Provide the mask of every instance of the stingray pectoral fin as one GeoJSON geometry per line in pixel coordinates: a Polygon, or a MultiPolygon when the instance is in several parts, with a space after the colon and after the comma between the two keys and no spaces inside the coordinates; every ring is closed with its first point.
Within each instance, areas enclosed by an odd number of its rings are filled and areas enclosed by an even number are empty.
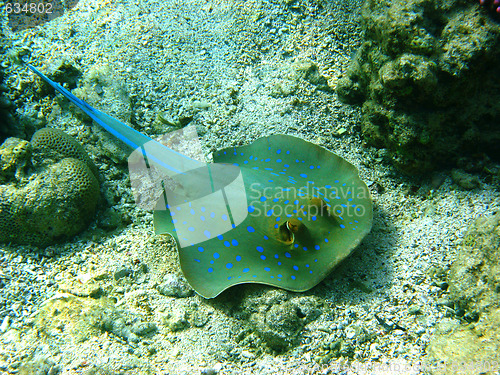
{"type": "Polygon", "coordinates": [[[196,291],[204,297],[212,298],[233,285],[245,283],[261,283],[293,291],[304,291],[316,285],[329,274],[336,265],[348,256],[370,230],[372,222],[372,202],[368,189],[358,175],[357,169],[345,160],[325,149],[306,141],[290,136],[276,135],[259,139],[249,145],[224,149],[214,153],[214,160],[218,163],[236,164],[240,167],[246,191],[245,207],[248,213],[244,220],[232,229],[218,236],[212,236],[204,241],[190,246],[179,248],[181,267],[186,278],[196,291]]]}

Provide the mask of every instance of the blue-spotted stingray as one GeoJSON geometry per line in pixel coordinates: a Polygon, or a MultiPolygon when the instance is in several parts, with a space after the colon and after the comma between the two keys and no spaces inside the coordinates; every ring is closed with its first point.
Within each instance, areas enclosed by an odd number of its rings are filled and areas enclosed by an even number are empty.
{"type": "Polygon", "coordinates": [[[149,162],[160,165],[168,176],[176,175],[183,188],[178,191],[165,190],[158,200],[153,214],[155,234],[169,233],[176,239],[181,267],[187,280],[197,293],[206,298],[213,298],[231,286],[244,283],[260,283],[298,292],[310,289],[326,277],[334,267],[351,253],[370,230],[372,225],[372,201],[366,184],[359,178],[357,169],[345,160],[326,149],[296,137],[285,135],[275,135],[263,137],[248,145],[223,149],[214,153],[213,162],[207,169],[203,164],[188,158],[158,143],[108,115],[90,106],[28,64],[30,69],[86,113],[96,122],[133,149],[139,149],[149,162]],[[225,173],[217,174],[218,168],[225,173]]]}

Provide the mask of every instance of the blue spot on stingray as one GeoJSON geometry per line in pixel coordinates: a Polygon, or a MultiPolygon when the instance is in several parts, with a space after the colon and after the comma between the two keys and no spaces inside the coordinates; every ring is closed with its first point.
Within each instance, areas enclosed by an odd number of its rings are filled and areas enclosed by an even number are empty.
{"type": "Polygon", "coordinates": [[[298,266],[294,265],[293,268],[294,270],[298,271],[298,266]]]}
{"type": "Polygon", "coordinates": [[[268,162],[272,159],[268,158],[263,161],[268,162]]]}
{"type": "Polygon", "coordinates": [[[279,149],[275,152],[278,154],[280,154],[282,150],[280,149],[279,149]]]}
{"type": "Polygon", "coordinates": [[[303,250],[306,251],[309,249],[307,247],[303,247],[303,250]]]}
{"type": "Polygon", "coordinates": [[[278,198],[274,198],[273,201],[273,202],[277,202],[280,200],[278,198]]]}
{"type": "Polygon", "coordinates": [[[277,259],[280,257],[278,256],[280,255],[276,254],[273,256],[277,259]]]}
{"type": "Polygon", "coordinates": [[[204,250],[204,248],[202,247],[198,247],[199,252],[203,252],[204,250]]]}
{"type": "Polygon", "coordinates": [[[294,247],[297,248],[299,247],[299,244],[294,244],[294,247]]]}
{"type": "Polygon", "coordinates": [[[237,260],[235,261],[239,261],[237,262],[241,261],[242,257],[239,255],[237,255],[235,259],[237,260]]]}
{"type": "Polygon", "coordinates": [[[316,221],[317,219],[317,217],[316,216],[312,216],[311,219],[312,221],[316,221]]]}
{"type": "Polygon", "coordinates": [[[274,212],[272,208],[266,213],[267,216],[271,216],[273,213],[274,212]]]}
{"type": "Polygon", "coordinates": [[[210,216],[211,218],[215,218],[215,213],[213,212],[211,212],[210,216]]]}
{"type": "Polygon", "coordinates": [[[227,215],[223,214],[222,217],[223,220],[225,221],[229,220],[228,219],[227,215]]]}
{"type": "Polygon", "coordinates": [[[315,167],[311,165],[309,168],[312,169],[316,168],[315,167]]]}
{"type": "Polygon", "coordinates": [[[211,259],[210,264],[214,264],[214,260],[212,260],[211,259]]]}
{"type": "Polygon", "coordinates": [[[224,244],[226,247],[230,247],[230,242],[229,241],[225,241],[224,244]]]}
{"type": "Polygon", "coordinates": [[[277,224],[275,224],[274,227],[276,229],[280,226],[277,224]]]}
{"type": "Polygon", "coordinates": [[[333,186],[330,185],[325,185],[325,188],[329,189],[333,186]]]}
{"type": "Polygon", "coordinates": [[[209,273],[212,273],[213,272],[213,268],[211,267],[209,267],[208,270],[209,273]]]}
{"type": "Polygon", "coordinates": [[[286,151],[286,154],[290,154],[290,151],[286,151]]]}
{"type": "Polygon", "coordinates": [[[249,207],[248,205],[248,212],[251,213],[255,211],[255,207],[254,207],[250,205],[249,207]]]}
{"type": "Polygon", "coordinates": [[[248,272],[249,272],[249,268],[245,268],[241,271],[245,273],[248,272]]]}
{"type": "Polygon", "coordinates": [[[206,219],[204,216],[200,216],[200,219],[203,221],[207,220],[206,219]]]}
{"type": "Polygon", "coordinates": [[[315,245],[315,250],[320,250],[320,246],[319,245],[315,245]]]}
{"type": "Polygon", "coordinates": [[[277,263],[279,267],[280,265],[281,267],[282,263],[278,261],[277,263]]]}
{"type": "Polygon", "coordinates": [[[329,240],[325,238],[325,242],[328,243],[329,241],[329,240]]]}
{"type": "Polygon", "coordinates": [[[179,212],[181,209],[180,207],[176,207],[176,208],[179,212]]]}
{"type": "Polygon", "coordinates": [[[233,264],[231,263],[227,263],[226,265],[226,269],[227,268],[229,269],[233,267],[233,264]]]}
{"type": "Polygon", "coordinates": [[[268,272],[270,272],[270,268],[269,267],[265,267],[264,270],[268,272]]]}
{"type": "Polygon", "coordinates": [[[247,228],[248,232],[252,233],[256,231],[255,230],[252,226],[248,226],[247,228]]]}
{"type": "Polygon", "coordinates": [[[193,209],[191,209],[190,212],[193,216],[195,214],[195,210],[193,209]]]}
{"type": "Polygon", "coordinates": [[[213,254],[213,256],[216,260],[217,259],[220,257],[220,254],[216,252],[216,253],[213,254]]]}
{"type": "Polygon", "coordinates": [[[211,237],[211,233],[207,230],[205,230],[204,233],[207,238],[210,238],[211,237]]]}
{"type": "Polygon", "coordinates": [[[278,217],[277,216],[276,221],[280,221],[281,219],[282,218],[278,217]]]}
{"type": "Polygon", "coordinates": [[[239,243],[238,242],[236,239],[233,239],[231,242],[232,245],[234,246],[238,246],[239,243]]]}
{"type": "Polygon", "coordinates": [[[218,235],[217,237],[219,240],[223,240],[223,236],[222,235],[218,235]]]}
{"type": "Polygon", "coordinates": [[[336,180],[333,182],[338,183],[339,183],[339,180],[336,180]]]}
{"type": "Polygon", "coordinates": [[[305,267],[310,267],[310,265],[308,264],[306,264],[305,267]]]}
{"type": "Polygon", "coordinates": [[[260,258],[260,259],[265,260],[266,258],[266,256],[265,255],[261,255],[260,258]]]}
{"type": "Polygon", "coordinates": [[[300,173],[300,177],[307,178],[307,175],[302,173],[301,175],[300,173]]]}
{"type": "Polygon", "coordinates": [[[187,223],[187,221],[183,221],[183,224],[186,225],[187,223]]]}
{"type": "Polygon", "coordinates": [[[245,160],[244,163],[244,164],[248,164],[249,161],[245,160]]]}
{"type": "Polygon", "coordinates": [[[282,159],[277,159],[276,162],[280,163],[281,161],[282,163],[282,159]]]}
{"type": "Polygon", "coordinates": [[[346,228],[344,224],[340,224],[340,228],[345,229],[346,228]]]}
{"type": "Polygon", "coordinates": [[[265,235],[262,237],[266,240],[269,240],[269,237],[265,235]]]}
{"type": "Polygon", "coordinates": [[[263,202],[267,200],[268,199],[264,196],[263,195],[260,199],[261,202],[263,202]]]}
{"type": "Polygon", "coordinates": [[[228,278],[226,279],[231,280],[232,278],[232,276],[228,276],[228,278]]]}
{"type": "Polygon", "coordinates": [[[262,246],[258,246],[256,247],[257,251],[261,252],[265,251],[264,250],[262,246]]]}
{"type": "Polygon", "coordinates": [[[194,227],[189,227],[188,230],[192,232],[196,230],[195,229],[194,227]]]}
{"type": "Polygon", "coordinates": [[[285,169],[286,168],[289,168],[289,164],[284,164],[285,169]]]}
{"type": "Polygon", "coordinates": [[[172,222],[172,223],[176,224],[174,223],[177,223],[178,220],[177,219],[173,219],[172,222]]]}
{"type": "Polygon", "coordinates": [[[195,258],[194,260],[199,263],[202,262],[200,261],[202,260],[198,259],[195,258]]]}
{"type": "Polygon", "coordinates": [[[299,160],[297,158],[296,163],[299,163],[299,160]]]}
{"type": "Polygon", "coordinates": [[[277,276],[278,278],[282,278],[284,276],[282,274],[278,274],[277,276]]]}
{"type": "Polygon", "coordinates": [[[290,256],[292,255],[288,252],[285,252],[285,256],[288,258],[292,257],[290,256]]]}
{"type": "MultiPolygon", "coordinates": [[[[263,168],[268,171],[272,171],[274,169],[270,168],[263,168]]],[[[270,182],[272,182],[271,180],[270,182]]]]}
{"type": "Polygon", "coordinates": [[[296,276],[292,275],[291,276],[291,277],[294,281],[296,278],[296,276]]]}

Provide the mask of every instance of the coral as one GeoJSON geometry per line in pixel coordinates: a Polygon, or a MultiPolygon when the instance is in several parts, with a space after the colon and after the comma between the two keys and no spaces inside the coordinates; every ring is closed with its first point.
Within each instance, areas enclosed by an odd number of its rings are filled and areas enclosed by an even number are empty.
{"type": "Polygon", "coordinates": [[[491,10],[492,12],[496,12],[498,16],[499,13],[500,15],[500,2],[497,0],[479,0],[480,4],[491,10]]]}
{"type": "Polygon", "coordinates": [[[363,119],[361,124],[364,137],[372,146],[389,148],[397,166],[410,173],[418,173],[448,165],[454,165],[459,157],[486,153],[489,157],[500,158],[500,153],[497,144],[500,140],[500,132],[497,126],[500,119],[500,81],[491,79],[492,69],[500,63],[500,25],[476,4],[457,0],[438,2],[427,0],[367,0],[363,8],[362,13],[366,39],[356,54],[346,73],[338,82],[336,89],[338,97],[345,102],[353,104],[362,104],[363,119]]]}
{"type": "MultiPolygon", "coordinates": [[[[58,137],[65,142],[53,142],[55,138],[47,137],[47,144],[51,146],[48,150],[60,156],[51,163],[44,163],[31,168],[32,160],[43,159],[44,148],[33,148],[33,158],[31,159],[31,145],[26,141],[15,138],[8,138],[0,148],[0,182],[4,184],[0,186],[0,242],[10,242],[44,247],[56,242],[70,238],[83,230],[91,221],[95,213],[100,195],[99,182],[87,163],[80,159],[91,161],[78,143],[67,135],[58,137]],[[80,158],[67,157],[67,155],[73,155],[80,158]]],[[[40,145],[42,137],[38,137],[34,143],[40,145]]]]}
{"type": "Polygon", "coordinates": [[[59,160],[63,158],[75,158],[86,164],[87,166],[97,178],[98,174],[96,166],[91,160],[81,144],[79,143],[71,136],[59,129],[46,127],[39,130],[33,135],[30,143],[35,153],[42,156],[42,159],[52,159],[59,160]]]}

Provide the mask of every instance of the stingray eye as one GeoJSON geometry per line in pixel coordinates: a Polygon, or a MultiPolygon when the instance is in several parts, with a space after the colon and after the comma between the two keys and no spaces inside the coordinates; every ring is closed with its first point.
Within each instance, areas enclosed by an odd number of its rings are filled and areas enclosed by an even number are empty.
{"type": "Polygon", "coordinates": [[[303,225],[301,222],[294,218],[292,218],[286,222],[286,225],[288,229],[291,233],[298,233],[300,229],[303,225]]]}

